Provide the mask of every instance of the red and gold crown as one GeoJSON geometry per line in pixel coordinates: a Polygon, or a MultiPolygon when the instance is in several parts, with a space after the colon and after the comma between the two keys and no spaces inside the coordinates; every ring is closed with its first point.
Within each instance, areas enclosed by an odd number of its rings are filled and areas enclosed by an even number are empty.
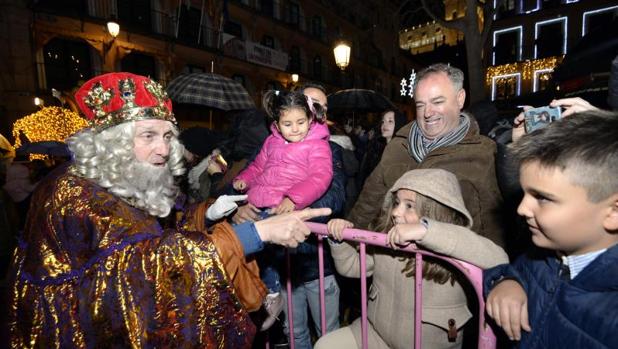
{"type": "Polygon", "coordinates": [[[124,72],[102,74],[93,78],[82,85],[75,95],[76,101],[92,127],[98,131],[126,122],[150,119],[157,119],[166,120],[176,124],[176,120],[172,111],[172,104],[163,87],[158,83],[146,77],[124,72]]]}

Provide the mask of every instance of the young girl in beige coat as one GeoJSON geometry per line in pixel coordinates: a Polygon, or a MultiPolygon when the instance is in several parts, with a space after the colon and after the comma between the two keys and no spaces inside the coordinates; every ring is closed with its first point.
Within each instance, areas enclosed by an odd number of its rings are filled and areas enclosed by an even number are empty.
{"type": "MultiPolygon", "coordinates": [[[[485,268],[508,262],[507,256],[501,247],[471,231],[472,219],[464,204],[457,179],[452,173],[439,169],[422,169],[407,172],[394,184],[385,197],[381,216],[373,229],[387,233],[389,242],[395,249],[375,248],[367,254],[367,275],[373,275],[373,283],[368,294],[368,347],[373,349],[386,348],[410,348],[414,340],[414,255],[395,250],[398,246],[405,246],[413,242],[423,248],[485,268]]],[[[462,345],[463,327],[472,316],[468,308],[464,291],[460,283],[460,276],[446,263],[427,257],[423,266],[422,348],[458,348],[462,345]],[[457,336],[449,335],[449,328],[457,330],[457,336]]],[[[360,260],[358,250],[351,243],[330,241],[332,253],[338,273],[348,277],[360,277],[360,260]]],[[[316,348],[361,348],[361,323],[359,318],[350,325],[322,337],[316,344],[316,348]]],[[[329,232],[333,239],[341,241],[343,229],[353,227],[351,222],[340,219],[334,219],[328,222],[329,232]]]]}

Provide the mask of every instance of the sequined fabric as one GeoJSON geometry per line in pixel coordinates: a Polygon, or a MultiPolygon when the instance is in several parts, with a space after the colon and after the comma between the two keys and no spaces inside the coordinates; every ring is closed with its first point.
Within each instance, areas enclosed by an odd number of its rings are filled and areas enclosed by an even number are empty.
{"type": "Polygon", "coordinates": [[[215,247],[203,233],[184,230],[189,224],[180,224],[178,229],[163,230],[156,219],[120,200],[92,182],[60,171],[40,184],[32,200],[29,219],[21,242],[15,254],[11,277],[12,285],[9,310],[10,344],[14,348],[243,348],[251,346],[255,328],[231,287],[215,247]]]}

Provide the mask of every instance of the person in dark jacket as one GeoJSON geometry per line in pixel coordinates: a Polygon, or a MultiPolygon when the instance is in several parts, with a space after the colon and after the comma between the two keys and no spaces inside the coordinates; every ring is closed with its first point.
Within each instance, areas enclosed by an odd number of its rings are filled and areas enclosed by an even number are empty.
{"type": "Polygon", "coordinates": [[[350,137],[344,134],[335,134],[332,130],[330,140],[332,143],[340,146],[342,151],[342,160],[344,172],[346,177],[345,180],[345,206],[343,212],[344,217],[352,207],[360,191],[357,185],[356,180],[360,166],[355,154],[355,148],[350,137]]]}
{"type": "Polygon", "coordinates": [[[366,178],[371,174],[380,161],[384,150],[387,145],[399,129],[401,129],[407,122],[406,116],[398,110],[386,110],[381,116],[379,128],[380,132],[379,137],[374,137],[368,142],[366,151],[361,162],[359,174],[357,177],[357,182],[358,188],[362,188],[366,178]]]}
{"type": "Polygon", "coordinates": [[[618,313],[618,176],[618,113],[589,110],[564,118],[521,138],[513,147],[513,154],[519,162],[520,180],[524,195],[517,212],[526,219],[535,246],[530,253],[521,256],[511,265],[503,265],[484,271],[484,290],[487,294],[486,311],[505,332],[518,348],[618,348],[618,319],[614,314],[618,313]]]}
{"type": "Polygon", "coordinates": [[[256,109],[251,109],[238,112],[233,115],[233,123],[228,135],[227,139],[222,142],[220,148],[222,155],[227,162],[228,169],[220,182],[214,188],[216,194],[230,194],[234,192],[232,185],[232,181],[238,174],[242,170],[247,166],[248,159],[253,159],[257,154],[255,149],[259,149],[264,141],[270,133],[267,124],[267,116],[264,111],[256,109]]]}
{"type": "Polygon", "coordinates": [[[220,152],[217,148],[223,140],[223,137],[214,131],[204,127],[191,127],[182,131],[179,136],[179,140],[185,146],[185,161],[189,171],[184,181],[181,186],[183,190],[188,196],[190,202],[199,202],[208,200],[210,198],[216,198],[221,194],[215,189],[219,184],[223,177],[225,170],[222,164],[218,163],[215,158],[220,152]]]}
{"type": "MultiPolygon", "coordinates": [[[[509,151],[511,144],[515,143],[526,133],[524,122],[524,111],[533,107],[529,106],[524,106],[522,111],[513,121],[513,128],[506,133],[508,137],[496,142],[497,147],[496,162],[496,173],[499,188],[504,200],[502,211],[504,214],[505,225],[508,231],[505,237],[505,248],[511,260],[523,253],[532,245],[525,222],[515,212],[519,203],[523,196],[523,192],[519,182],[519,165],[509,151]]],[[[562,110],[562,116],[567,117],[575,113],[598,110],[598,108],[592,105],[587,101],[578,97],[553,100],[550,104],[551,107],[560,107],[562,110]]]]}

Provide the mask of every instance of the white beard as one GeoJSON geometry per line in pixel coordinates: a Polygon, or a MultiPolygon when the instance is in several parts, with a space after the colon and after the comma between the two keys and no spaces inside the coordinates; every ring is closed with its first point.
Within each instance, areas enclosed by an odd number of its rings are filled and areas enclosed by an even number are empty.
{"type": "Polygon", "coordinates": [[[168,215],[174,205],[179,189],[174,180],[172,173],[167,165],[161,167],[152,165],[145,162],[133,161],[124,172],[120,181],[109,188],[111,192],[119,196],[136,208],[142,209],[155,216],[164,217],[168,215]]]}

